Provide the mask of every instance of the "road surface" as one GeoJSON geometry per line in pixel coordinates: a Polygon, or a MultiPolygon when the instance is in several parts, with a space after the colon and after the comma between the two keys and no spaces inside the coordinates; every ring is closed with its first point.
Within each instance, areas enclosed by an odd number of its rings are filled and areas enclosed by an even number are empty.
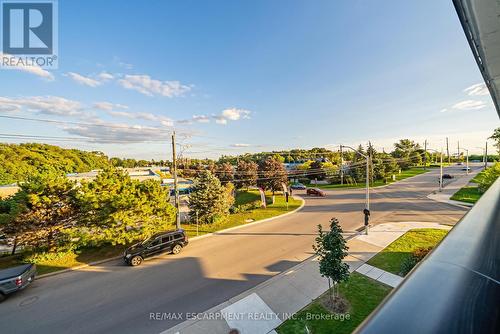
{"type": "MultiPolygon", "coordinates": [[[[126,267],[120,260],[35,281],[28,289],[12,296],[0,305],[0,333],[159,333],[186,319],[186,313],[202,312],[256,285],[310,257],[318,223],[326,227],[331,217],[338,217],[345,232],[354,231],[363,225],[364,189],[327,191],[327,198],[306,198],[306,206],[297,213],[268,222],[246,227],[194,241],[178,256],[166,255],[147,261],[139,267],[126,267]],[[151,313],[170,313],[167,320],[150,320],[151,313]]],[[[430,200],[426,196],[437,188],[438,170],[433,171],[385,187],[372,190],[371,198],[372,224],[385,222],[416,221],[455,223],[466,213],[466,209],[430,200]]],[[[462,173],[458,167],[451,167],[445,172],[456,175],[462,173]]]]}

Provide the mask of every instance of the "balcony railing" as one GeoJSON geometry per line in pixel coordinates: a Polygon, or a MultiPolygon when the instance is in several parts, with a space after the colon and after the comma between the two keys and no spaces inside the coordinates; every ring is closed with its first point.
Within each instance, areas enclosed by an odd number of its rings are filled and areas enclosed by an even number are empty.
{"type": "Polygon", "coordinates": [[[425,334],[434,333],[500,333],[500,177],[481,198],[476,204],[449,233],[445,239],[411,272],[403,282],[372,314],[358,329],[355,333],[385,333],[425,334]]]}

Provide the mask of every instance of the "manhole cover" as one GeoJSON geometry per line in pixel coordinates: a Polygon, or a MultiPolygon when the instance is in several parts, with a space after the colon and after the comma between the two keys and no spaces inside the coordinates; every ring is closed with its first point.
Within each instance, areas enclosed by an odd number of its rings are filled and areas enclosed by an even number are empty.
{"type": "Polygon", "coordinates": [[[30,305],[36,302],[39,298],[38,296],[32,296],[34,297],[30,297],[23,300],[19,303],[19,306],[22,307],[30,305]]]}

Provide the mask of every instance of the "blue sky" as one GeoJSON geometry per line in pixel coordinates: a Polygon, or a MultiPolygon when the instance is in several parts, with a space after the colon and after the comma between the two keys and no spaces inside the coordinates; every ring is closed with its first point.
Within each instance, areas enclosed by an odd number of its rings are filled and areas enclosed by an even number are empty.
{"type": "Polygon", "coordinates": [[[59,69],[48,72],[41,69],[1,70],[0,114],[33,118],[40,118],[75,123],[44,123],[1,118],[0,133],[63,137],[67,139],[46,141],[60,146],[103,151],[109,155],[161,159],[170,156],[169,133],[175,127],[184,154],[197,157],[294,148],[334,147],[339,143],[356,145],[370,140],[380,149],[389,150],[397,138],[410,138],[420,142],[427,138],[433,148],[440,149],[447,135],[453,147],[458,142],[476,152],[498,124],[498,118],[466,41],[451,1],[293,1],[287,0],[239,1],[87,1],[59,1],[59,69]]]}

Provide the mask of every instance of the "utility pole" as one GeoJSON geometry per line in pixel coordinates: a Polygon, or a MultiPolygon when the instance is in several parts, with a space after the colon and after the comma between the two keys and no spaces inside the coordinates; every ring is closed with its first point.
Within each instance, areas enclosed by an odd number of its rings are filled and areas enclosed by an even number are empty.
{"type": "Polygon", "coordinates": [[[365,158],[366,160],[366,195],[365,208],[363,211],[365,219],[365,234],[368,234],[369,221],[370,211],[370,202],[369,187],[370,181],[369,183],[370,178],[369,176],[370,164],[370,156],[368,151],[366,155],[349,146],[347,146],[341,145],[341,150],[344,146],[345,147],[352,150],[353,151],[357,154],[365,158]]]}
{"type": "MultiPolygon", "coordinates": [[[[426,170],[427,162],[427,140],[425,140],[424,143],[424,170],[426,170]]],[[[432,163],[432,158],[431,161],[432,163]]]]}
{"type": "Polygon", "coordinates": [[[181,228],[180,222],[179,201],[179,195],[177,179],[177,172],[176,153],[175,132],[176,131],[173,131],[172,136],[172,152],[173,158],[172,156],[173,166],[174,186],[175,198],[176,218],[176,224],[177,230],[181,228]]]}
{"type": "Polygon", "coordinates": [[[344,174],[343,167],[344,162],[343,158],[343,154],[342,145],[340,145],[340,154],[341,160],[340,171],[341,185],[343,185],[344,174]]]}
{"type": "Polygon", "coordinates": [[[449,145],[448,141],[448,137],[446,137],[446,145],[447,155],[448,163],[449,165],[451,161],[450,160],[449,145]]]}
{"type": "Polygon", "coordinates": [[[486,140],[485,151],[485,156],[484,169],[488,168],[487,167],[488,159],[488,143],[486,140]]]}
{"type": "Polygon", "coordinates": [[[457,141],[457,161],[460,162],[460,148],[459,141],[457,141]]]}

